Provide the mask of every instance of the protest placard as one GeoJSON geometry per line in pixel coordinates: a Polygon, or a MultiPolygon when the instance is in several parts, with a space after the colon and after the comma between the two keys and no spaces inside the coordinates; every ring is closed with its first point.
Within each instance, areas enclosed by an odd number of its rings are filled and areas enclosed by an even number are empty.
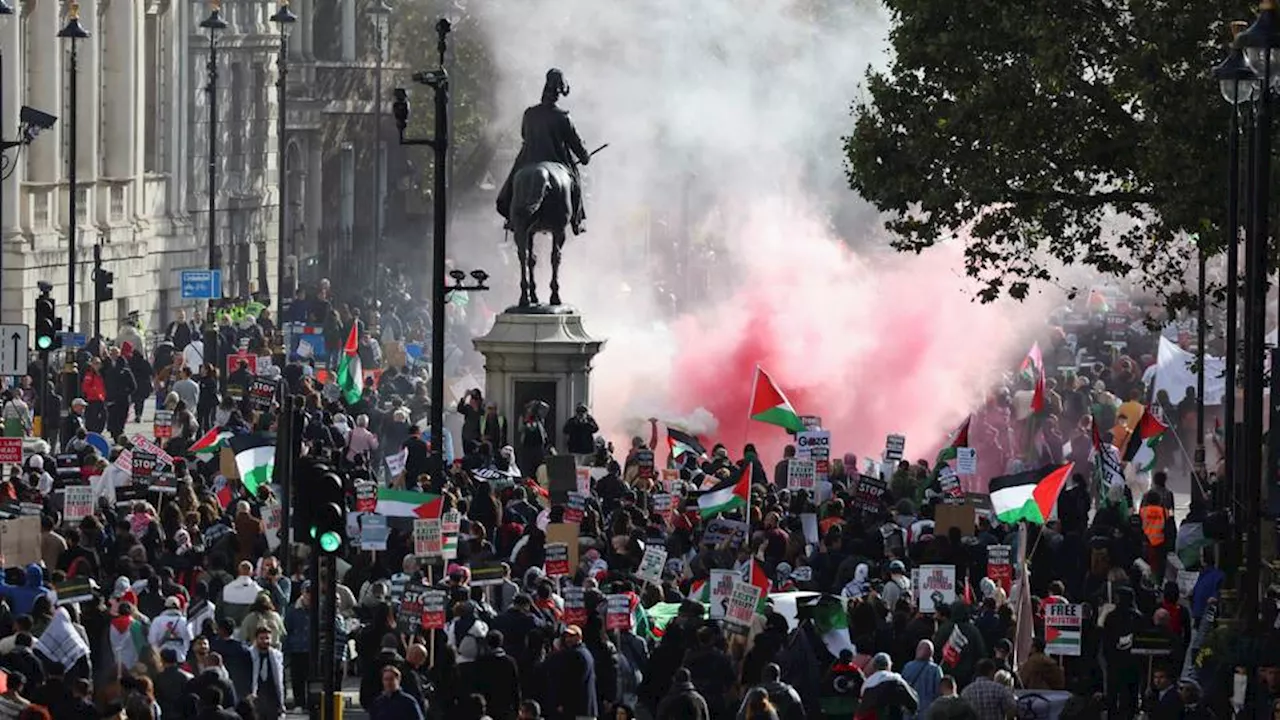
{"type": "Polygon", "coordinates": [[[168,439],[172,437],[172,426],[173,412],[166,410],[156,410],[153,422],[153,433],[157,439],[168,439]]]}
{"type": "Polygon", "coordinates": [[[709,618],[721,620],[726,617],[729,603],[733,590],[734,584],[740,580],[740,574],[735,571],[726,569],[712,569],[708,582],[710,586],[709,599],[709,618]]]}
{"type": "Polygon", "coordinates": [[[471,562],[471,573],[470,586],[475,587],[481,587],[501,585],[508,571],[504,564],[500,561],[487,561],[483,562],[471,562]]]}
{"type": "Polygon", "coordinates": [[[787,461],[787,488],[793,490],[803,490],[812,491],[816,481],[816,466],[815,461],[807,459],[792,458],[787,461]]]}
{"type": "Polygon", "coordinates": [[[1013,575],[1013,568],[1010,561],[1012,548],[1008,545],[990,545],[987,549],[988,556],[987,571],[987,577],[1007,593],[1011,591],[1013,575]]]}
{"type": "Polygon", "coordinates": [[[956,601],[956,569],[954,565],[922,565],[919,569],[919,577],[915,595],[918,600],[920,613],[933,613],[938,605],[950,605],[956,601]]]}
{"type": "Polygon", "coordinates": [[[259,376],[254,378],[249,385],[248,394],[251,404],[258,409],[270,409],[275,399],[280,381],[259,376]]]}
{"type": "Polygon", "coordinates": [[[587,616],[585,604],[584,589],[579,586],[566,585],[560,592],[564,601],[563,621],[567,625],[576,625],[580,627],[586,624],[587,616]]]}
{"type": "Polygon", "coordinates": [[[707,525],[703,538],[703,545],[717,546],[728,539],[730,547],[740,547],[746,542],[748,528],[747,523],[718,517],[713,519],[707,525]]]}
{"type": "Polygon", "coordinates": [[[416,518],[414,522],[413,534],[414,542],[414,554],[419,557],[439,557],[442,553],[442,543],[441,522],[437,519],[430,519],[416,518]]]}
{"type": "Polygon", "coordinates": [[[430,589],[422,594],[422,610],[420,620],[420,627],[425,630],[443,630],[446,624],[445,617],[445,610],[446,594],[444,590],[430,589]]]}
{"type": "Polygon", "coordinates": [[[668,554],[665,548],[654,545],[650,545],[646,548],[636,575],[641,579],[656,585],[660,583],[662,574],[668,554]]]}
{"type": "Polygon", "coordinates": [[[1050,655],[1081,656],[1081,635],[1083,616],[1083,606],[1079,604],[1057,603],[1044,606],[1045,644],[1045,653],[1050,655]]]}
{"type": "Polygon", "coordinates": [[[576,486],[576,491],[584,496],[590,494],[591,476],[590,468],[586,467],[577,467],[575,472],[576,486]]]}
{"type": "Polygon", "coordinates": [[[888,483],[884,480],[868,475],[859,475],[858,481],[851,503],[861,511],[871,513],[879,513],[882,501],[888,490],[888,483]]]}
{"type": "Polygon", "coordinates": [[[157,458],[153,453],[136,450],[132,454],[132,462],[131,473],[135,482],[148,483],[157,469],[157,458]]]}
{"type": "Polygon", "coordinates": [[[355,483],[355,512],[362,513],[372,513],[376,512],[377,502],[377,484],[367,481],[360,481],[355,483]]]}
{"type": "Polygon", "coordinates": [[[957,454],[956,475],[969,476],[977,474],[977,458],[976,449],[967,447],[957,448],[957,454]]]}
{"type": "Polygon", "coordinates": [[[905,448],[905,436],[897,434],[891,434],[886,437],[886,442],[884,454],[884,459],[895,463],[903,459],[905,448]]]}
{"type": "Polygon", "coordinates": [[[585,511],[586,496],[575,491],[569,493],[564,511],[563,520],[567,524],[580,525],[585,511]]]}
{"type": "Polygon", "coordinates": [[[678,488],[676,484],[680,482],[680,475],[679,470],[672,468],[663,468],[661,471],[661,479],[662,487],[669,493],[677,492],[678,488]]]}
{"type": "Polygon", "coordinates": [[[761,588],[744,581],[739,580],[734,583],[725,618],[728,625],[744,634],[750,630],[757,608],[761,592],[761,588]]]}
{"type": "Polygon", "coordinates": [[[568,544],[562,543],[546,543],[544,547],[545,558],[544,563],[545,574],[549,577],[558,577],[570,575],[568,544]]]}
{"type": "Polygon", "coordinates": [[[821,430],[808,430],[796,434],[797,459],[814,461],[815,469],[815,480],[828,480],[830,464],[830,451],[831,437],[829,431],[821,430]]]}
{"type": "Polygon", "coordinates": [[[89,486],[68,486],[65,491],[63,518],[65,524],[70,525],[77,524],[84,518],[93,515],[94,493],[93,488],[89,486]]]}
{"type": "Polygon", "coordinates": [[[397,630],[411,634],[417,631],[422,621],[426,595],[431,589],[421,582],[411,581],[404,586],[396,613],[397,630]]]}
{"type": "Polygon", "coordinates": [[[645,479],[651,479],[655,477],[655,460],[653,451],[645,449],[636,452],[635,457],[638,474],[639,477],[645,479]]]}
{"type": "Polygon", "coordinates": [[[675,497],[670,493],[662,492],[652,494],[651,500],[653,511],[656,514],[666,517],[671,513],[675,505],[675,497]]]}
{"type": "Polygon", "coordinates": [[[632,629],[631,596],[626,594],[611,594],[607,596],[607,606],[606,629],[610,631],[626,631],[632,629]]]}

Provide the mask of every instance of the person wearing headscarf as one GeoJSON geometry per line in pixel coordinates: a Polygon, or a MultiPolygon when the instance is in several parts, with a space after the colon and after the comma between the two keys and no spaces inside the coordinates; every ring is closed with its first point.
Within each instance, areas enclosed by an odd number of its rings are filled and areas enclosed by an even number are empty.
{"type": "Polygon", "coordinates": [[[869,566],[865,563],[859,563],[855,569],[854,576],[844,587],[842,591],[842,595],[847,598],[855,599],[860,598],[866,595],[870,588],[868,579],[869,573],[869,566]]]}
{"type": "Polygon", "coordinates": [[[933,659],[935,645],[929,640],[925,639],[918,642],[914,659],[903,666],[902,677],[915,692],[918,699],[918,707],[914,717],[918,720],[926,717],[929,707],[939,694],[939,684],[943,675],[941,668],[933,659]]]}

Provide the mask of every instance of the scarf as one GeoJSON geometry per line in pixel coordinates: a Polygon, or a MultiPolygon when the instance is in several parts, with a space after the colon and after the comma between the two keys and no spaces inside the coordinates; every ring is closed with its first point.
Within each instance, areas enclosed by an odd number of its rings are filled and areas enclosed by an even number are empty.
{"type": "Polygon", "coordinates": [[[74,627],[65,608],[57,608],[52,621],[35,645],[35,649],[51,661],[59,663],[69,670],[80,659],[89,655],[89,647],[74,627]]]}

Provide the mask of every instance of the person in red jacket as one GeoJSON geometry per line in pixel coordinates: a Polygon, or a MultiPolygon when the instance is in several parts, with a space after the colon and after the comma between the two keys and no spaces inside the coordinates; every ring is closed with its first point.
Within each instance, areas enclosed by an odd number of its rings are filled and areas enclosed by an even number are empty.
{"type": "Polygon", "coordinates": [[[92,358],[84,374],[81,384],[81,394],[88,403],[85,421],[86,429],[91,432],[102,432],[106,426],[106,388],[104,379],[101,373],[101,361],[97,358],[92,358]]]}

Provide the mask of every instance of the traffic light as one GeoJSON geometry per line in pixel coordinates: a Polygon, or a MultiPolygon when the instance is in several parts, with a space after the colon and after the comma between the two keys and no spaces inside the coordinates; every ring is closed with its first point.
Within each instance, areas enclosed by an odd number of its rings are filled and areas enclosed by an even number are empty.
{"type": "Polygon", "coordinates": [[[114,299],[114,292],[113,288],[114,276],[114,272],[99,268],[94,271],[95,293],[95,302],[106,302],[114,299]]]}
{"type": "Polygon", "coordinates": [[[311,458],[299,458],[294,478],[294,485],[297,499],[296,512],[298,523],[311,541],[325,554],[338,554],[346,543],[346,505],[343,479],[332,468],[311,458]]]}
{"type": "Polygon", "coordinates": [[[55,305],[53,299],[47,295],[41,295],[36,301],[35,346],[38,351],[44,352],[55,349],[58,345],[57,328],[55,313],[55,305]]]}

